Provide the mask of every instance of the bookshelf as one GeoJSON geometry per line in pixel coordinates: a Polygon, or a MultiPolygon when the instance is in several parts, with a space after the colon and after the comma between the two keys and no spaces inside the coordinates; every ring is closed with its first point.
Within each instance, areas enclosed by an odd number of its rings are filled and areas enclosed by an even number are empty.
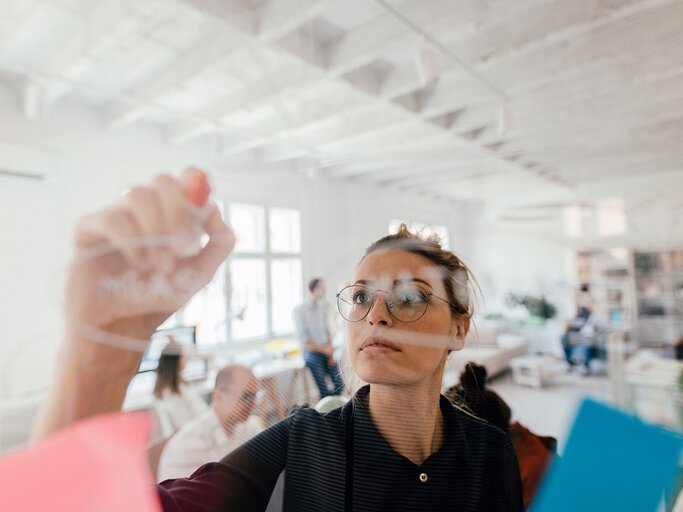
{"type": "Polygon", "coordinates": [[[633,310],[634,300],[632,275],[630,267],[630,254],[622,249],[582,251],[577,252],[578,277],[579,283],[589,285],[591,294],[594,299],[593,315],[598,322],[616,329],[625,330],[629,329],[633,320],[633,310]]]}
{"type": "Polygon", "coordinates": [[[641,346],[648,346],[659,347],[673,345],[678,338],[683,335],[683,250],[675,251],[643,252],[633,252],[633,263],[637,313],[636,334],[641,346]]]}

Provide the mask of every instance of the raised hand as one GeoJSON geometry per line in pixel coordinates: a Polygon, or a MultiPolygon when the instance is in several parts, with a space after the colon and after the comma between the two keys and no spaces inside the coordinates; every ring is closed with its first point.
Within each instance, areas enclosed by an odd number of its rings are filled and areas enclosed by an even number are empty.
{"type": "Polygon", "coordinates": [[[211,280],[218,267],[232,250],[235,240],[231,231],[223,221],[215,204],[207,202],[210,189],[204,173],[196,169],[187,169],[180,180],[164,175],[158,177],[148,186],[133,188],[113,205],[79,221],[75,236],[75,257],[69,273],[65,298],[65,307],[69,335],[94,341],[108,341],[94,338],[104,338],[106,333],[146,340],[155,328],[211,280]],[[202,249],[200,243],[201,237],[208,235],[208,241],[202,249]]]}
{"type": "Polygon", "coordinates": [[[55,375],[34,430],[33,440],[37,440],[82,418],[120,409],[130,380],[134,376],[151,335],[159,325],[209,282],[217,269],[234,247],[235,236],[223,221],[216,206],[209,202],[210,187],[204,173],[196,169],[187,169],[180,180],[167,176],[159,176],[149,185],[132,189],[113,205],[81,220],[76,228],[74,260],[69,270],[65,298],[65,338],[58,357],[55,375]]]}

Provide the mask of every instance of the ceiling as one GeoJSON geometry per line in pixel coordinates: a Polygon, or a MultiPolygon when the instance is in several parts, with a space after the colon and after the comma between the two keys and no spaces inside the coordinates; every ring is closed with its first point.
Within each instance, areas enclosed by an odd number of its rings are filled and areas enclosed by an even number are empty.
{"type": "Polygon", "coordinates": [[[267,170],[289,165],[324,178],[383,184],[388,187],[414,191],[434,200],[485,200],[497,205],[500,219],[512,222],[543,222],[573,204],[590,209],[603,200],[623,199],[627,209],[646,201],[683,209],[683,30],[683,1],[643,0],[271,0],[14,0],[0,3],[0,80],[19,90],[24,115],[37,123],[59,102],[78,102],[97,111],[105,130],[122,130],[134,124],[157,128],[169,143],[181,146],[210,138],[225,163],[252,161],[267,170]]]}

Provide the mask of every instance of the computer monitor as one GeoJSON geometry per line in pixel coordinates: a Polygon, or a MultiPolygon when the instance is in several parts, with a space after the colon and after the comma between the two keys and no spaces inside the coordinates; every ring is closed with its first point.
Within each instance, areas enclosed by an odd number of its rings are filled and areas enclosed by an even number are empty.
{"type": "Polygon", "coordinates": [[[172,328],[158,330],[151,336],[151,342],[144,354],[138,372],[146,372],[156,370],[161,353],[164,348],[168,343],[171,337],[177,342],[190,348],[193,353],[196,342],[196,326],[177,326],[172,328]]]}

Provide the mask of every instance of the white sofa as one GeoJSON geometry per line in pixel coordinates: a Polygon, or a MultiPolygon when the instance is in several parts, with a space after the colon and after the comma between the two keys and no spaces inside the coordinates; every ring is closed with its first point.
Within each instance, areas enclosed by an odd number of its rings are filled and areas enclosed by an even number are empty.
{"type": "Polygon", "coordinates": [[[447,361],[442,386],[444,390],[458,383],[460,375],[467,363],[472,362],[485,367],[489,378],[496,376],[508,368],[511,359],[527,354],[528,345],[523,336],[510,333],[500,333],[498,327],[489,325],[479,325],[472,328],[465,341],[464,347],[459,351],[451,353],[447,361]]]}

